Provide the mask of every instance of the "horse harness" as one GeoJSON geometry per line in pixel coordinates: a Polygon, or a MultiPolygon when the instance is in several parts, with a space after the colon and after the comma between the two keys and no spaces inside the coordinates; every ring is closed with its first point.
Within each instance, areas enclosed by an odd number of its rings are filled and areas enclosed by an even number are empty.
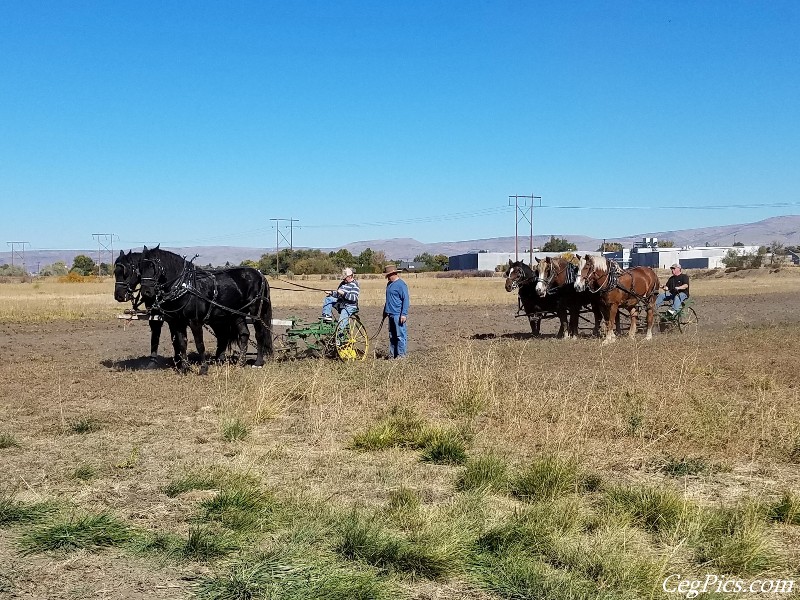
{"type": "Polygon", "coordinates": [[[142,280],[153,280],[156,293],[156,299],[152,308],[164,314],[177,314],[185,307],[189,300],[189,296],[181,307],[170,310],[164,308],[163,303],[174,301],[188,294],[192,295],[208,303],[208,308],[202,320],[203,325],[207,323],[214,307],[239,316],[255,318],[249,313],[244,311],[250,307],[258,300],[258,308],[257,317],[267,329],[271,331],[271,323],[264,323],[261,314],[265,297],[266,278],[259,272],[261,276],[261,285],[258,296],[237,310],[216,302],[219,292],[216,278],[213,273],[200,269],[184,258],[184,265],[181,274],[170,282],[161,285],[159,279],[165,274],[165,270],[159,258],[143,258],[142,262],[149,261],[155,266],[155,277],[141,277],[142,280]],[[210,299],[204,295],[197,286],[198,272],[213,281],[213,295],[210,299]],[[165,295],[164,289],[169,290],[165,295]]]}
{"type": "MultiPolygon", "coordinates": [[[[634,291],[626,287],[620,283],[619,278],[623,275],[629,272],[622,269],[614,260],[608,260],[608,265],[606,281],[599,287],[595,290],[588,288],[591,293],[598,293],[609,292],[616,288],[621,290],[631,296],[636,297],[639,301],[646,302],[653,295],[653,290],[650,290],[647,295],[643,296],[638,294],[634,291]]],[[[596,268],[593,264],[593,267],[589,274],[596,274],[596,268]]],[[[595,275],[595,281],[598,279],[595,275]]]]}

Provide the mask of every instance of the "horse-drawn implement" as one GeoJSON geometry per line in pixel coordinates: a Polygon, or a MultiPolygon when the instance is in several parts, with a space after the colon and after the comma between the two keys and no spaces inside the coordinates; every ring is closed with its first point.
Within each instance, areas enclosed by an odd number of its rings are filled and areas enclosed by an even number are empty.
{"type": "Polygon", "coordinates": [[[196,267],[191,261],[157,247],[149,250],[145,247],[143,253],[121,252],[115,263],[115,299],[120,302],[132,301],[133,307],[119,317],[129,320],[148,320],[151,330],[151,366],[157,365],[157,352],[162,322],[169,324],[175,354],[175,367],[184,372],[188,370],[187,349],[187,328],[191,329],[200,358],[202,375],[208,368],[202,329],[209,328],[217,340],[216,360],[221,360],[229,346],[238,345],[237,362],[245,365],[249,346],[256,347],[254,366],[259,366],[276,351],[279,358],[297,358],[305,356],[328,357],[349,361],[366,359],[370,341],[365,328],[355,313],[348,321],[334,322],[320,321],[306,324],[298,319],[282,320],[273,319],[269,285],[265,277],[256,269],[240,267],[209,271],[196,267]],[[256,344],[250,340],[249,326],[255,328],[256,344]],[[278,327],[288,327],[283,335],[276,333],[278,327]],[[143,303],[146,310],[139,310],[143,303]]]}

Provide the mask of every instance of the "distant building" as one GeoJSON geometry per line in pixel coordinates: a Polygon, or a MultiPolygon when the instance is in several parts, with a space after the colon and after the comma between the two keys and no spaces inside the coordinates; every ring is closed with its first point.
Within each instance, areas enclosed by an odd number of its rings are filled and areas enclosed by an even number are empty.
{"type": "Polygon", "coordinates": [[[423,270],[426,266],[426,263],[421,261],[398,261],[397,266],[398,270],[410,272],[423,270]]]}
{"type": "MultiPolygon", "coordinates": [[[[451,271],[456,270],[460,270],[464,271],[469,270],[489,270],[493,271],[500,265],[508,265],[509,261],[515,261],[515,252],[474,252],[449,257],[448,267],[451,271]]],[[[534,263],[537,257],[540,261],[546,257],[558,257],[563,255],[563,252],[545,252],[533,251],[534,263]]],[[[529,252],[519,252],[519,259],[527,264],[531,261],[529,252]]],[[[589,254],[597,254],[594,251],[589,254]]]]}
{"type": "Polygon", "coordinates": [[[709,246],[697,247],[687,246],[679,248],[673,247],[665,248],[659,247],[656,238],[644,238],[642,242],[636,242],[630,252],[629,266],[647,266],[652,268],[667,269],[674,263],[680,263],[683,269],[712,269],[724,267],[723,260],[731,249],[740,255],[753,254],[758,251],[758,246],[709,246]]]}

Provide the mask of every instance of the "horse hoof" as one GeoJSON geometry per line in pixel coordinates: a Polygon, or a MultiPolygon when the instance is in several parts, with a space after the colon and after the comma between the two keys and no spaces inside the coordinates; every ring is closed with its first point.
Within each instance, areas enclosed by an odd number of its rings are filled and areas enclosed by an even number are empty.
{"type": "Polygon", "coordinates": [[[206,365],[202,365],[199,372],[200,375],[207,375],[208,373],[208,366],[206,365]]]}

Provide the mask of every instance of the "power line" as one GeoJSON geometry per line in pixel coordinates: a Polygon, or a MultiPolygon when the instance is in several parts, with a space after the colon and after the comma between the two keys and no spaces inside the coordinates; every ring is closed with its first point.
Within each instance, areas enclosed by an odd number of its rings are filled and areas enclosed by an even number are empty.
{"type": "Polygon", "coordinates": [[[27,274],[26,266],[25,261],[25,246],[31,244],[26,241],[8,241],[7,243],[11,248],[11,262],[12,272],[13,274],[14,260],[15,256],[21,258],[23,271],[27,274]],[[21,252],[16,250],[16,246],[21,246],[21,252]]]}
{"type": "Polygon", "coordinates": [[[284,241],[289,247],[291,252],[293,249],[293,222],[299,222],[299,219],[287,218],[271,218],[270,221],[275,221],[276,223],[275,227],[276,231],[276,274],[279,274],[279,256],[280,238],[282,237],[284,241]],[[280,233],[280,224],[283,220],[289,223],[288,227],[290,232],[288,241],[285,235],[280,233]]]}

